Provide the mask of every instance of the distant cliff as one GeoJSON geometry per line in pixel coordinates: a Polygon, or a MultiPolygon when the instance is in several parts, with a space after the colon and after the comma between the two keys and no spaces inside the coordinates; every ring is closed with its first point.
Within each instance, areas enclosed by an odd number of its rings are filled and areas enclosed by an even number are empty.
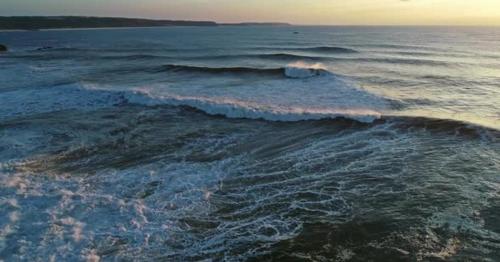
{"type": "Polygon", "coordinates": [[[209,21],[187,21],[165,20],[133,19],[135,18],[118,18],[96,17],[59,16],[53,17],[15,16],[17,17],[0,17],[0,30],[14,30],[18,29],[23,30],[51,29],[74,28],[95,28],[118,27],[146,27],[169,26],[217,26],[217,23],[209,21]]]}
{"type": "Polygon", "coordinates": [[[155,20],[147,19],[125,18],[97,17],[69,16],[24,16],[2,17],[0,15],[0,30],[27,30],[50,29],[79,28],[96,28],[119,27],[150,27],[173,26],[216,26],[220,25],[243,26],[268,25],[276,25],[283,26],[289,24],[281,23],[246,23],[220,24],[210,21],[193,21],[171,20],[155,20]]]}

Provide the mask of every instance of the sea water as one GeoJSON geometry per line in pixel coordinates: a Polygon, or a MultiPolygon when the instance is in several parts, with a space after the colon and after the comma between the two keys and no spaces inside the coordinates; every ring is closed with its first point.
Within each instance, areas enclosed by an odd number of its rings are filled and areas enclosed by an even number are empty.
{"type": "Polygon", "coordinates": [[[18,32],[0,32],[0,43],[8,45],[10,51],[0,55],[0,260],[159,260],[176,261],[197,260],[230,261],[295,259],[300,261],[427,260],[500,260],[500,29],[466,27],[326,27],[220,26],[18,32]]]}

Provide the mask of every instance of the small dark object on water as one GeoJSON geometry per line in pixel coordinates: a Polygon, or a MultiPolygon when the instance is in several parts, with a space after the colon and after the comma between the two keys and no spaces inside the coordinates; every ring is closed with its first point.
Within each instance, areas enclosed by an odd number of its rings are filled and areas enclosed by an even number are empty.
{"type": "Polygon", "coordinates": [[[5,52],[9,49],[4,45],[1,45],[0,43],[0,52],[5,52]]]}
{"type": "Polygon", "coordinates": [[[37,51],[42,51],[51,49],[54,47],[47,46],[46,47],[42,47],[37,49],[37,51]]]}
{"type": "Polygon", "coordinates": [[[295,31],[294,34],[299,34],[299,32],[295,31]]]}

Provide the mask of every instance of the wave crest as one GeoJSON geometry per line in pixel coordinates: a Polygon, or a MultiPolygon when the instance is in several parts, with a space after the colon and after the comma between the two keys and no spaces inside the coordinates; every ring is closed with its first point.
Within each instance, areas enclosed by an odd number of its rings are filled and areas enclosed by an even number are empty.
{"type": "Polygon", "coordinates": [[[215,98],[191,96],[167,95],[153,95],[148,90],[142,89],[138,89],[131,93],[127,93],[125,97],[129,103],[141,104],[150,106],[159,105],[185,106],[200,110],[210,115],[219,115],[231,118],[260,119],[264,120],[286,122],[310,120],[333,119],[341,117],[355,120],[361,122],[369,123],[381,117],[380,113],[374,110],[358,108],[311,108],[271,105],[263,105],[258,103],[228,98],[215,98]]]}
{"type": "Polygon", "coordinates": [[[313,64],[312,65],[305,63],[301,62],[298,62],[290,64],[288,66],[284,68],[284,75],[290,78],[307,78],[317,76],[331,75],[331,73],[327,70],[325,66],[319,63],[313,64]]]}
{"type": "MultiPolygon", "coordinates": [[[[68,85],[54,88],[30,90],[22,90],[0,93],[0,99],[7,102],[0,105],[0,120],[5,121],[27,116],[59,111],[74,110],[92,111],[104,108],[117,107],[129,104],[134,104],[144,106],[163,106],[186,107],[198,110],[209,115],[223,116],[228,118],[257,119],[269,121],[288,122],[335,119],[342,118],[364,123],[371,123],[379,119],[383,121],[388,120],[400,128],[423,128],[430,131],[449,132],[476,137],[483,137],[489,140],[498,141],[500,134],[499,130],[495,128],[454,119],[448,119],[391,114],[382,108],[378,109],[376,101],[365,98],[348,107],[341,104],[337,107],[320,107],[274,104],[266,104],[234,98],[197,96],[186,96],[174,94],[155,95],[148,89],[138,89],[127,91],[115,91],[87,85],[68,85]],[[23,98],[24,103],[13,103],[23,98]],[[371,101],[374,105],[368,105],[371,101]]],[[[359,98],[361,94],[355,92],[351,95],[359,98]]],[[[348,96],[343,99],[350,100],[348,96]]]]}
{"type": "Polygon", "coordinates": [[[277,75],[281,75],[283,72],[283,68],[261,68],[239,67],[209,67],[197,66],[183,65],[170,64],[162,66],[162,71],[177,72],[199,73],[222,74],[226,73],[239,74],[260,74],[277,75]]]}
{"type": "Polygon", "coordinates": [[[325,53],[358,53],[360,52],[354,49],[341,47],[331,46],[318,46],[316,47],[297,48],[292,50],[303,51],[307,51],[325,53]]]}
{"type": "Polygon", "coordinates": [[[276,76],[281,76],[289,78],[308,78],[316,76],[332,75],[325,67],[318,63],[318,64],[309,65],[305,63],[298,62],[298,63],[289,64],[288,66],[280,68],[262,68],[240,67],[207,67],[197,66],[181,65],[169,64],[161,67],[160,71],[193,73],[216,74],[252,74],[276,76]]]}

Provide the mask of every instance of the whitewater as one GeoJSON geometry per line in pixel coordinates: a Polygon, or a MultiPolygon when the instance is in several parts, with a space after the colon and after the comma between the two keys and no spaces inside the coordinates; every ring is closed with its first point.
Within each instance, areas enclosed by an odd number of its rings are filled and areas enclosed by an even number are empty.
{"type": "Polygon", "coordinates": [[[500,257],[500,86],[500,31],[495,28],[343,27],[280,27],[266,26],[230,27],[223,26],[211,28],[187,27],[19,32],[0,32],[0,43],[9,45],[9,52],[0,53],[0,261],[30,260],[79,261],[111,260],[226,261],[282,260],[326,261],[393,260],[397,261],[462,260],[497,261],[500,257]]]}

